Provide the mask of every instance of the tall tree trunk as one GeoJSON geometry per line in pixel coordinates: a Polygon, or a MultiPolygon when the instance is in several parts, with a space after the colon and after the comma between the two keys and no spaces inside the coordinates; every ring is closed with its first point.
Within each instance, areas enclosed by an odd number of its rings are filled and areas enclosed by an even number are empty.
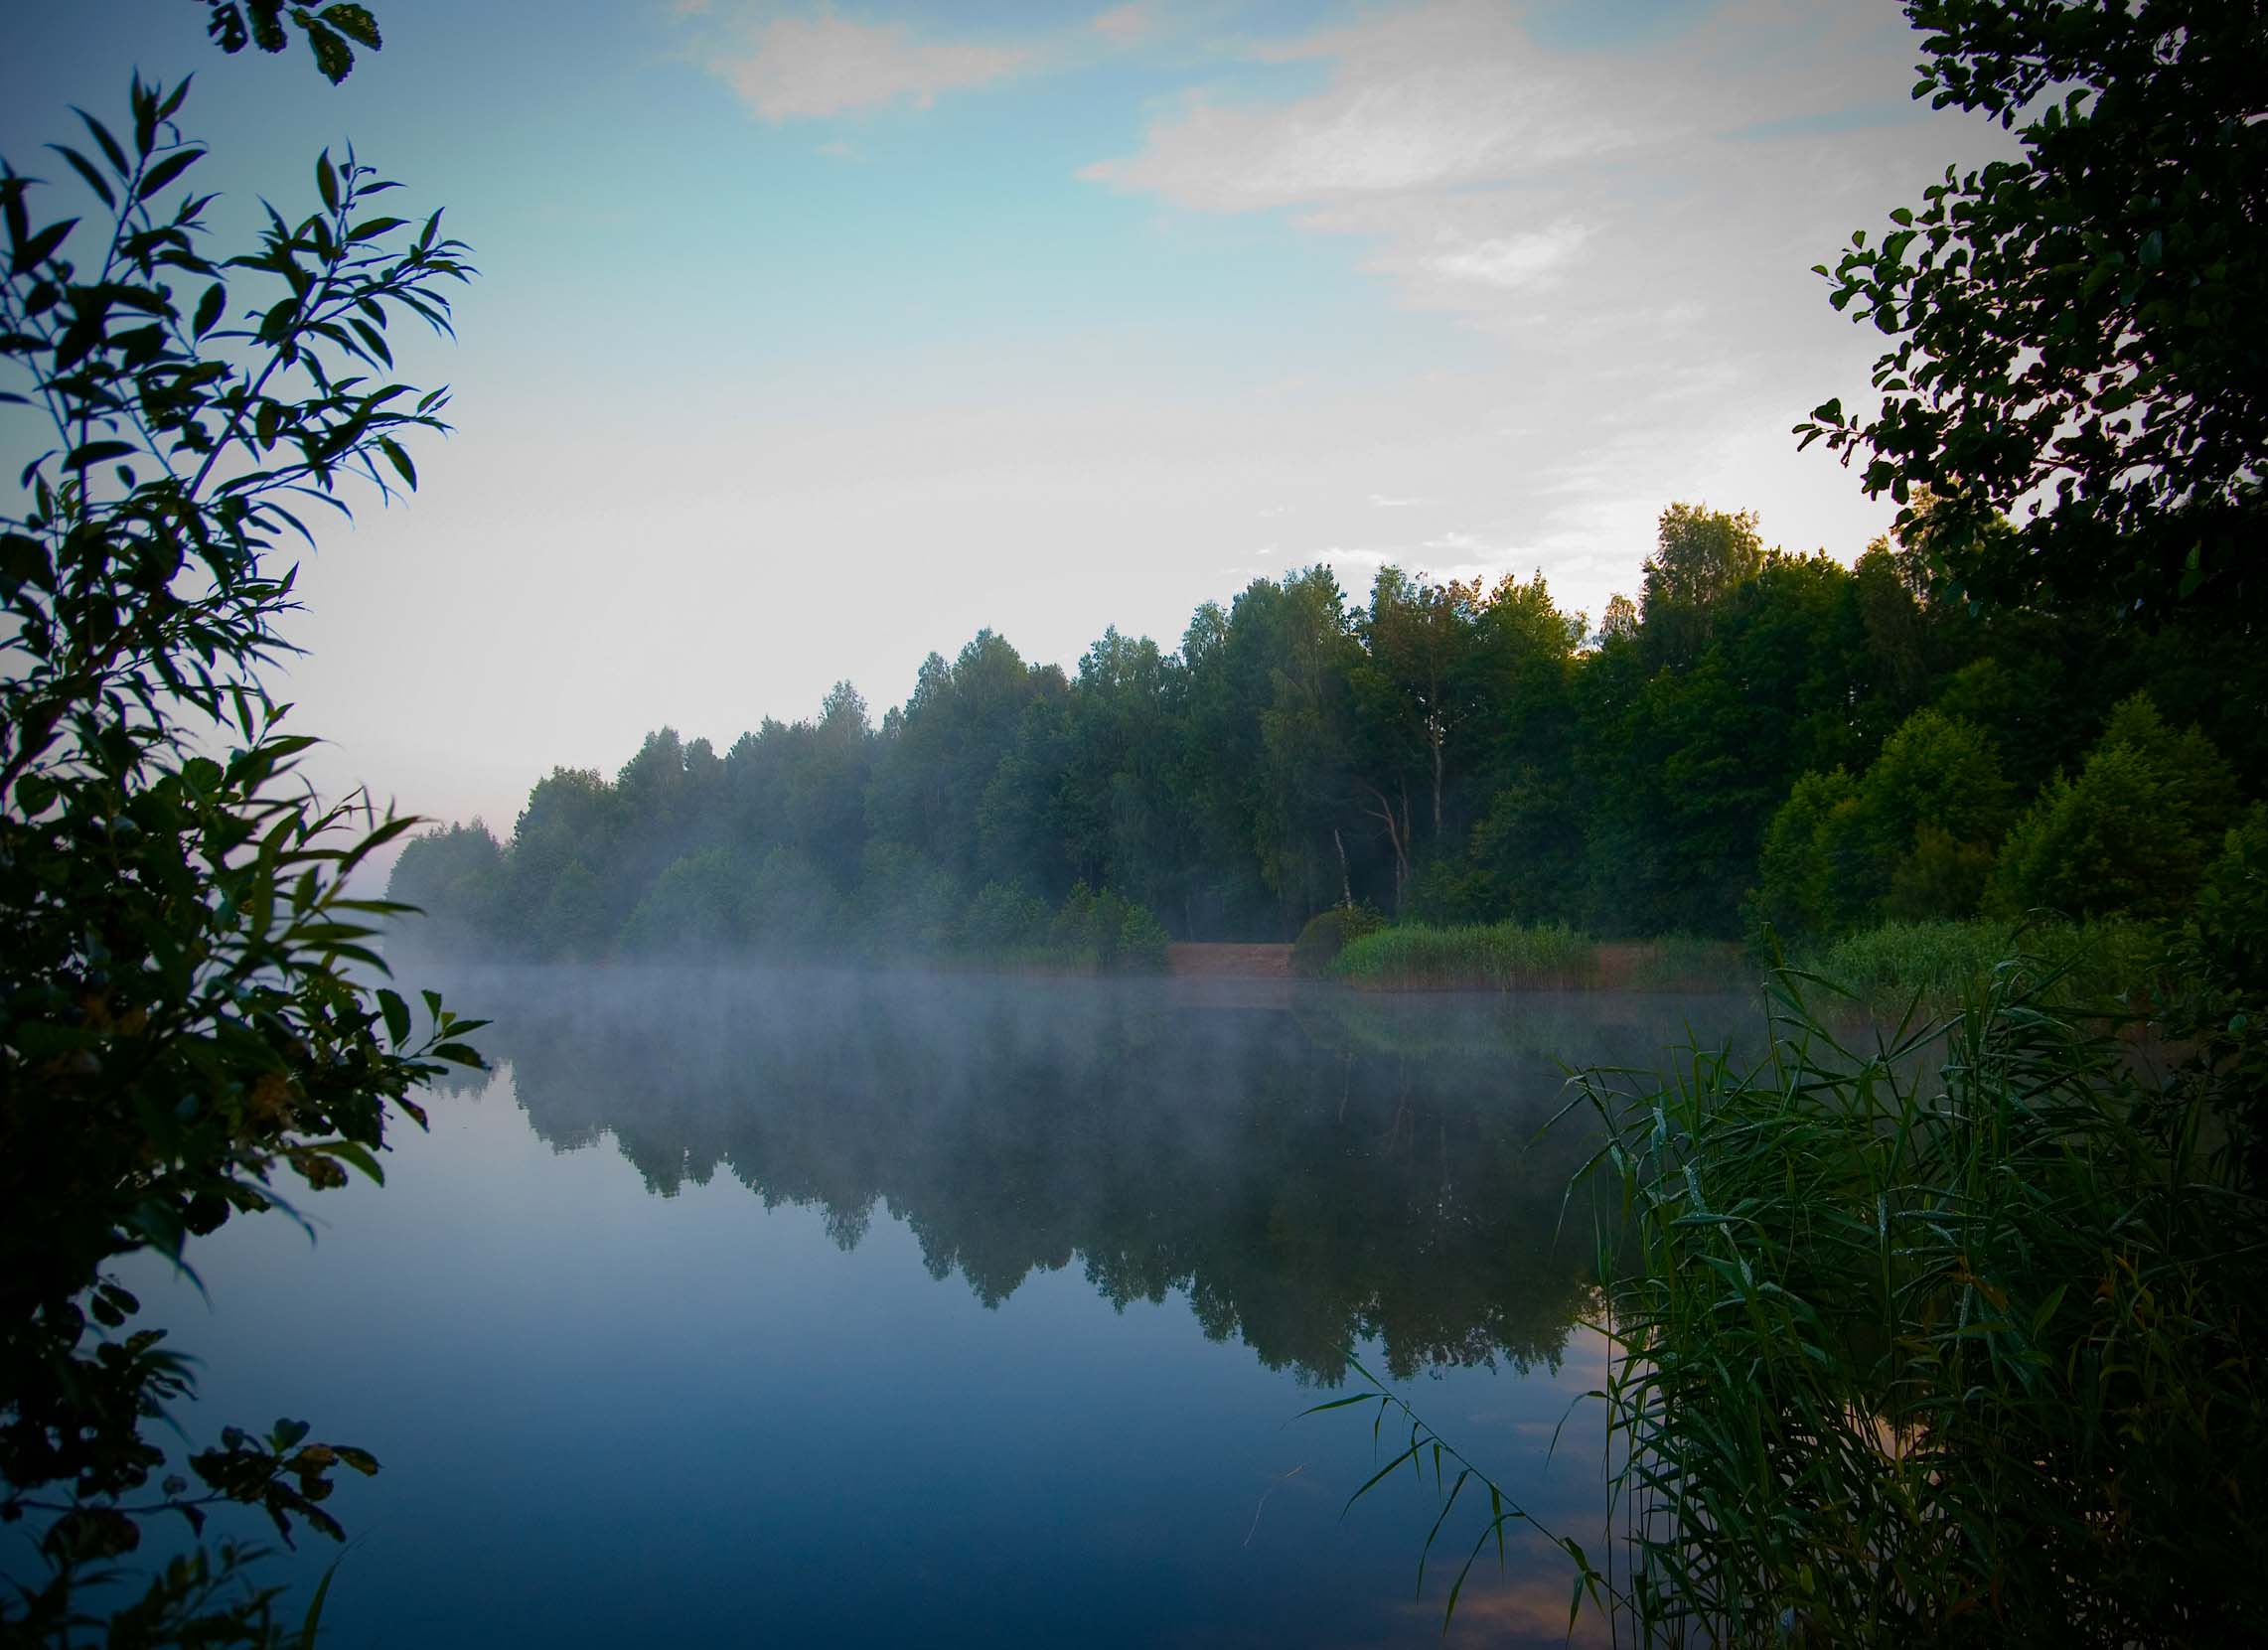
{"type": "Polygon", "coordinates": [[[1351,883],[1347,860],[1339,828],[1334,826],[1332,832],[1342,876],[1342,887],[1343,905],[1348,908],[1352,908],[1351,883]]]}
{"type": "Polygon", "coordinates": [[[1365,807],[1364,811],[1383,822],[1394,853],[1395,875],[1395,916],[1402,915],[1409,862],[1409,805],[1405,786],[1402,802],[1402,812],[1398,819],[1392,802],[1375,787],[1357,780],[1375,803],[1375,807],[1365,807]]]}
{"type": "Polygon", "coordinates": [[[1443,746],[1444,732],[1437,726],[1434,729],[1432,743],[1433,769],[1433,820],[1435,838],[1438,844],[1442,828],[1443,746]]]}

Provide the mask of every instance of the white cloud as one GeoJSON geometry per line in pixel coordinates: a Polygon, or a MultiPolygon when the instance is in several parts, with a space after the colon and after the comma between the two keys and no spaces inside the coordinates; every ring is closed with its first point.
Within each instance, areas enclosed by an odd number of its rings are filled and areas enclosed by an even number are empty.
{"type": "Polygon", "coordinates": [[[1121,5],[1099,15],[1092,21],[1092,29],[1117,44],[1128,44],[1151,32],[1153,21],[1147,5],[1134,3],[1121,5]]]}
{"type": "Polygon", "coordinates": [[[990,84],[1033,68],[1040,54],[1022,47],[918,40],[904,24],[863,24],[829,12],[806,16],[775,16],[751,28],[739,48],[711,55],[706,66],[727,80],[757,115],[770,122],[821,118],[903,103],[927,108],[941,93],[990,84]]]}
{"type": "Polygon", "coordinates": [[[1373,493],[1368,496],[1369,502],[1374,508],[1387,509],[1409,508],[1423,505],[1431,501],[1417,497],[1400,497],[1377,493],[1373,493]]]}
{"type": "Polygon", "coordinates": [[[1589,234],[1588,227],[1568,218],[1542,230],[1489,237],[1457,251],[1427,259],[1427,267],[1448,278],[1509,290],[1534,285],[1572,260],[1589,234]]]}
{"type": "Polygon", "coordinates": [[[1221,102],[1203,90],[1188,93],[1174,111],[1151,125],[1139,154],[1087,167],[1082,176],[1204,211],[1234,212],[1473,185],[1544,173],[1569,162],[1626,147],[1639,139],[1639,125],[1608,111],[1629,106],[1627,98],[1608,98],[1595,71],[1551,64],[1531,46],[1511,10],[1465,0],[1378,17],[1365,24],[1252,52],[1263,62],[1331,61],[1332,82],[1320,93],[1285,103],[1221,102]]]}

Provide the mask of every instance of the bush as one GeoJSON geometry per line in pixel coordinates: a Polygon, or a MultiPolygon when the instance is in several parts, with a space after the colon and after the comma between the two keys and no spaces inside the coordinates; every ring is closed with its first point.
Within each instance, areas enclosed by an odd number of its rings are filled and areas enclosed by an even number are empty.
{"type": "Polygon", "coordinates": [[[2195,728],[2177,735],[2165,724],[2146,694],[2138,694],[2119,704],[2076,778],[2055,775],[2005,840],[1988,897],[1988,908],[2007,917],[2042,907],[2073,917],[2121,914],[2145,917],[2177,916],[2194,892],[2232,810],[2233,782],[2210,743],[2195,728]]]}
{"type": "Polygon", "coordinates": [[[1045,943],[1051,917],[1043,901],[1014,884],[990,882],[980,889],[963,914],[960,931],[961,945],[979,955],[1004,956],[1040,947],[1045,943]]]}
{"type": "Polygon", "coordinates": [[[1311,917],[1295,941],[1290,956],[1290,971],[1300,977],[1319,978],[1328,975],[1343,949],[1352,942],[1378,932],[1387,926],[1384,916],[1369,906],[1336,906],[1311,917]]]}
{"type": "Polygon", "coordinates": [[[1122,973],[1162,973],[1167,969],[1169,937],[1161,922],[1144,906],[1129,902],[1125,906],[1116,944],[1115,968],[1122,973]]]}

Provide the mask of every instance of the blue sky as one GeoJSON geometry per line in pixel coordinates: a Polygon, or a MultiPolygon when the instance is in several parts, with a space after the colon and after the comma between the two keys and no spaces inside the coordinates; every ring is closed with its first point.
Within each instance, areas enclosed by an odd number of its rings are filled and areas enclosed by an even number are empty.
{"type": "Polygon", "coordinates": [[[376,0],[387,44],[335,90],[304,60],[220,57],[189,0],[89,0],[33,12],[0,75],[0,147],[24,171],[72,122],[65,104],[118,108],[128,73],[198,75],[184,124],[215,146],[201,184],[228,191],[216,226],[242,225],[261,195],[302,208],[316,150],[353,144],[474,245],[483,277],[459,302],[459,343],[408,349],[408,375],[455,385],[457,434],[418,453],[424,488],[407,508],[370,505],[308,559],[290,682],[327,788],[363,783],[418,812],[510,822],[529,783],[554,764],[615,768],[660,723],[724,743],[766,715],[803,716],[844,675],[879,709],[904,697],[921,658],[993,626],[1033,659],[1070,662],[1110,623],[1175,644],[1194,604],[1320,559],[1358,600],[1384,562],[1456,575],[1544,572],[1565,602],[1595,615],[1609,591],[1633,589],[1658,512],[1679,499],[1759,512],[1766,540],[1853,558],[1888,521],[1830,458],[1796,452],[1787,427],[1829,394],[1862,400],[1873,338],[1834,314],[1810,268],[1944,168],[1997,153],[1993,129],[1907,101],[1917,44],[1889,0],[1244,5],[1222,0],[1076,6],[376,0]]]}

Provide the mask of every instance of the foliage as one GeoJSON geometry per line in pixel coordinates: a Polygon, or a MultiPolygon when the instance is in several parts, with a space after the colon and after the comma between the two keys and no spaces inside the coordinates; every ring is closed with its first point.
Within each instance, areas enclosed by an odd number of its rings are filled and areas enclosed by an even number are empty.
{"type": "Polygon", "coordinates": [[[2145,694],[2120,704],[2075,779],[2055,776],[2011,832],[2000,853],[1990,897],[2002,912],[2045,908],[2080,917],[2113,913],[2162,918],[2177,914],[2192,898],[2233,807],[2234,783],[2210,743],[2195,729],[2174,734],[2145,694]]]}
{"type": "Polygon", "coordinates": [[[1623,983],[1634,989],[1672,991],[1720,991],[1744,990],[1753,984],[1754,970],[1743,948],[1736,943],[1690,935],[1670,934],[1633,949],[1623,983]]]}
{"type": "Polygon", "coordinates": [[[1627,1448],[1612,1482],[1636,1557],[1626,1597],[1651,1640],[1759,1641],[1789,1628],[1842,1643],[2016,1642],[2170,1645],[2240,1638],[2268,1598],[2268,1538],[2242,1508],[2268,1468],[2268,1390],[2255,1350],[2268,1207],[2206,1171],[2194,1148],[2205,1100],[2193,1086],[2147,1087],[2115,1041],[2093,1035],[2041,993],[2049,975],[2022,958],[1999,969],[1950,1024],[1904,1032],[1869,1053],[1843,1049],[1789,979],[1775,987],[1776,1036],[1768,1063],[1745,1074],[1703,1050],[1662,1086],[1629,1090],[1600,1075],[1586,1080],[1634,1230],[1610,1276],[1608,1412],[1627,1448]]]}
{"type": "Polygon", "coordinates": [[[2259,65],[2268,54],[2268,17],[2257,5],[2156,0],[2134,7],[2070,5],[2058,0],[1908,0],[1907,14],[1926,35],[1915,97],[1984,114],[2018,133],[2021,157],[1946,176],[1876,240],[1860,229],[1828,277],[1836,305],[1892,341],[1873,373],[1882,407],[1868,418],[1829,400],[1799,432],[1864,465],[1863,486],[1901,504],[1900,530],[1919,537],[1937,574],[1956,590],[2006,603],[2042,593],[2062,601],[2167,612],[2184,601],[2211,602],[2227,623],[2252,627],[2266,591],[2255,564],[2264,516],[2260,460],[2268,440],[2268,128],[2260,119],[2259,65]],[[2013,532],[1999,519],[2023,509],[2013,532]]]}
{"type": "MultiPolygon", "coordinates": [[[[309,503],[341,509],[347,481],[415,485],[403,438],[439,427],[444,395],[383,381],[386,324],[403,310],[445,329],[448,284],[468,274],[458,242],[373,208],[388,185],[357,160],[316,162],[320,209],[294,225],[271,211],[252,251],[225,259],[206,250],[205,198],[177,187],[205,152],[175,125],[185,92],[135,80],[124,137],[82,115],[94,156],[58,146],[103,215],[41,223],[39,185],[9,169],[0,180],[12,263],[0,300],[10,400],[49,428],[52,445],[22,466],[20,511],[0,522],[0,586],[9,658],[0,677],[0,1518],[42,1517],[52,1577],[0,1606],[7,1630],[64,1634],[89,1568],[133,1551],[154,1514],[201,1522],[218,1503],[261,1507],[287,1541],[297,1524],[340,1533],[322,1506],[335,1467],[375,1471],[371,1457],[283,1421],[261,1438],[229,1428],[146,1499],[134,1499],[167,1459],[147,1430],[193,1390],[189,1365],[104,1269],[136,1250],[171,1256],[232,1215],[290,1206],[274,1182],[285,1167],[315,1190],[378,1171],[388,1117],[424,1118],[409,1092],[449,1063],[478,1064],[462,1022],[426,993],[423,1030],[366,943],[392,905],[348,897],[346,877],[414,822],[315,802],[294,772],[310,737],[285,733],[259,673],[287,648],[275,626],[294,605],[292,572],[273,566],[276,541],[309,503]]],[[[213,1644],[264,1641],[270,1597],[244,1580],[242,1550],[162,1571],[118,1630],[213,1644]]]]}
{"type": "Polygon", "coordinates": [[[346,1],[316,6],[291,4],[289,0],[199,0],[208,10],[208,34],[227,53],[234,55],[250,44],[271,55],[284,51],[288,43],[285,22],[305,36],[319,70],[335,84],[345,79],[353,71],[355,44],[377,52],[382,44],[377,21],[367,6],[346,1]]]}
{"type": "Polygon", "coordinates": [[[1348,941],[1332,966],[1332,975],[1361,989],[1414,989],[1440,988],[1502,989],[1587,983],[1593,972],[1595,948],[1589,940],[1561,924],[1526,926],[1510,922],[1457,928],[1436,928],[1420,924],[1400,924],[1348,941]]]}
{"type": "Polygon", "coordinates": [[[1293,945],[1288,964],[1292,973],[1300,977],[1319,978],[1328,975],[1346,945],[1378,932],[1388,926],[1384,915],[1367,906],[1335,906],[1317,914],[1304,926],[1293,945]]]}
{"type": "Polygon", "coordinates": [[[2147,1003],[2161,953],[2157,936],[2149,926],[2115,918],[2083,923],[2033,922],[2020,927],[2007,921],[1973,920],[1887,921],[1799,955],[1804,971],[1833,982],[1879,1013],[1894,1019],[1919,1004],[1929,1012],[1943,1012],[1981,988],[2017,947],[2039,962],[2048,978],[2041,993],[2060,1004],[2135,1009],[2147,1003]]]}
{"type": "Polygon", "coordinates": [[[1874,763],[1855,781],[1841,769],[1799,777],[1768,830],[1759,863],[1760,887],[1749,902],[1751,920],[1790,934],[1833,936],[1889,914],[1912,919],[1964,917],[1975,910],[2008,816],[2010,790],[1990,741],[1976,725],[1925,707],[1907,718],[1884,743],[1874,763]]]}
{"type": "Polygon", "coordinates": [[[2224,1132],[2222,1146],[2242,1183],[2256,1194],[2268,1193],[2268,806],[2255,805],[2229,832],[2169,948],[2169,972],[2181,987],[2172,993],[2165,1017],[2168,1037],[2189,1049],[2184,1075],[2205,1094],[2224,1132]]]}
{"type": "MultiPolygon", "coordinates": [[[[1977,616],[1925,596],[1918,551],[1879,543],[1848,568],[1829,557],[1756,549],[1752,520],[1678,506],[1665,513],[1649,610],[1584,653],[1585,619],[1561,611],[1542,578],[1449,588],[1385,569],[1366,609],[1351,609],[1327,569],[1308,568],[1198,609],[1177,654],[1107,629],[1068,679],[988,632],[924,666],[913,696],[872,724],[854,689],[838,682],[812,721],[765,721],[722,751],[660,728],[615,776],[562,769],[536,784],[504,851],[501,881],[417,901],[460,918],[431,937],[474,955],[603,956],[670,865],[726,846],[752,867],[785,846],[829,885],[870,953],[935,951],[948,880],[960,904],[988,883],[1020,886],[1053,911],[1081,881],[1146,907],[1179,939],[1291,938],[1319,910],[1354,902],[1442,927],[1514,917],[1621,937],[1677,933],[1728,941],[1768,921],[1788,936],[1830,936],[1888,918],[1965,917],[1975,910],[2008,823],[2138,688],[2242,759],[2230,797],[2257,795],[2268,774],[2262,656],[2189,624],[2151,633],[2068,615],[1999,610],[1977,616]],[[867,886],[910,863],[927,867],[913,883],[867,886]]],[[[405,854],[403,897],[425,873],[405,854]]]]}
{"type": "Polygon", "coordinates": [[[1051,917],[1043,900],[1012,884],[995,882],[984,885],[970,902],[960,924],[964,942],[979,953],[1010,955],[1043,945],[1051,917]]]}

